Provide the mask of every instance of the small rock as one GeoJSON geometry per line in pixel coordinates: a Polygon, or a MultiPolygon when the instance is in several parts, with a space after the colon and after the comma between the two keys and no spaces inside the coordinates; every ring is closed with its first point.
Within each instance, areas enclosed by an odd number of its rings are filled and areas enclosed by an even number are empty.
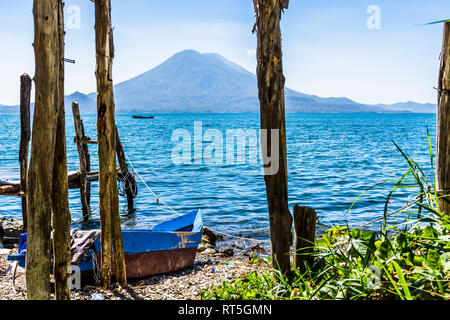
{"type": "Polygon", "coordinates": [[[257,252],[264,253],[265,251],[265,249],[259,245],[258,244],[252,247],[251,248],[253,252],[257,252]]]}
{"type": "Polygon", "coordinates": [[[222,252],[224,256],[230,257],[234,256],[234,250],[232,248],[228,248],[222,251],[222,252]]]}
{"type": "Polygon", "coordinates": [[[217,237],[215,233],[211,230],[205,227],[203,227],[203,234],[201,240],[202,243],[208,243],[214,246],[216,245],[217,237]]]}
{"type": "Polygon", "coordinates": [[[207,249],[215,249],[215,247],[209,243],[200,243],[197,250],[198,252],[202,252],[206,250],[207,249]]]}
{"type": "Polygon", "coordinates": [[[204,254],[209,255],[215,255],[218,251],[217,249],[213,248],[207,248],[209,249],[205,249],[203,252],[204,254]]]}

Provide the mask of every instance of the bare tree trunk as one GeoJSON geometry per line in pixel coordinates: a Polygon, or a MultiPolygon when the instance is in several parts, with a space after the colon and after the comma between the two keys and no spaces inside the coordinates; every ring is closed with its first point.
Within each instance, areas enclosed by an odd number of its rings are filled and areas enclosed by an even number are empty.
{"type": "Polygon", "coordinates": [[[450,97],[449,93],[450,87],[450,23],[446,22],[444,26],[443,45],[441,55],[441,60],[439,77],[438,98],[437,125],[437,187],[439,191],[440,199],[439,204],[441,212],[446,214],[450,214],[450,128],[450,97]]]}
{"type": "Polygon", "coordinates": [[[261,129],[268,129],[267,146],[262,142],[264,161],[266,165],[272,159],[271,167],[278,168],[277,172],[272,172],[266,168],[265,180],[269,212],[271,241],[273,261],[273,266],[287,276],[290,276],[290,248],[292,244],[292,217],[289,210],[288,203],[287,169],[286,150],[285,107],[285,98],[284,89],[285,79],[283,75],[282,60],[282,51],[280,21],[282,8],[279,0],[254,0],[255,10],[257,15],[256,28],[258,41],[257,52],[258,63],[257,68],[258,85],[261,115],[261,129]],[[271,130],[278,130],[278,138],[272,141],[271,130]],[[278,155],[270,154],[264,151],[276,150],[278,145],[278,155]],[[278,160],[275,164],[273,159],[278,160]]]}
{"type": "Polygon", "coordinates": [[[101,277],[104,288],[110,284],[111,270],[111,240],[114,248],[114,261],[116,280],[122,284],[126,284],[126,275],[120,222],[119,211],[119,204],[117,188],[117,173],[115,151],[116,140],[115,121],[115,111],[112,75],[112,62],[114,57],[113,36],[111,25],[111,5],[110,0],[95,0],[95,12],[96,22],[95,27],[96,37],[97,69],[96,73],[97,81],[97,125],[100,178],[99,185],[100,206],[102,255],[101,262],[101,277]]]}
{"type": "MultiPolygon", "coordinates": [[[[20,107],[21,129],[21,134],[19,154],[20,170],[20,180],[21,182],[20,191],[26,194],[27,190],[28,155],[29,149],[29,145],[31,136],[30,115],[30,100],[31,94],[32,80],[28,74],[23,74],[20,79],[21,86],[20,91],[20,107]]],[[[22,197],[22,207],[23,227],[25,231],[27,228],[27,210],[26,197],[22,197]]]]}
{"type": "Polygon", "coordinates": [[[58,28],[60,0],[34,0],[33,9],[35,32],[34,46],[35,54],[35,107],[33,125],[30,165],[28,177],[28,229],[26,269],[27,297],[31,300],[45,300],[50,298],[51,241],[50,237],[51,231],[52,190],[53,166],[59,102],[58,90],[60,78],[59,72],[60,62],[59,33],[58,28]]]}
{"type": "Polygon", "coordinates": [[[66,143],[65,120],[64,87],[64,43],[65,37],[64,26],[63,3],[58,0],[59,10],[59,64],[59,78],[58,89],[59,99],[58,104],[59,110],[58,114],[53,172],[53,199],[52,197],[53,213],[52,219],[53,225],[53,243],[54,265],[53,272],[55,280],[55,296],[57,300],[70,300],[70,289],[67,284],[67,280],[69,276],[68,271],[71,265],[71,240],[70,235],[71,217],[69,209],[67,169],[66,143]]]}

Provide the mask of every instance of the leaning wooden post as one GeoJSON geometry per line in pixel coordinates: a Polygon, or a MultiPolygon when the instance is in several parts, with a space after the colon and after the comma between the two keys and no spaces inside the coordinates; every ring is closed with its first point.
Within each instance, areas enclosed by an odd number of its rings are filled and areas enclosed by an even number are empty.
{"type": "MultiPolygon", "coordinates": [[[[84,142],[83,146],[86,165],[86,171],[89,173],[91,170],[91,159],[88,144],[84,142]]],[[[88,180],[86,187],[86,193],[85,193],[88,206],[90,207],[91,199],[91,182],[88,180]]],[[[83,121],[82,119],[80,120],[81,124],[81,130],[83,139],[87,138],[86,137],[83,121]]]]}
{"type": "Polygon", "coordinates": [[[75,137],[76,144],[79,157],[80,169],[80,193],[82,208],[82,212],[83,218],[86,222],[89,218],[89,213],[90,213],[88,200],[87,197],[88,180],[87,179],[87,159],[84,146],[85,145],[82,124],[79,110],[79,106],[77,102],[72,102],[72,108],[74,124],[76,136],[75,137]]]}
{"type": "Polygon", "coordinates": [[[35,33],[34,43],[35,59],[35,108],[34,112],[30,164],[28,176],[28,193],[27,197],[28,227],[26,270],[27,298],[31,300],[46,300],[50,298],[51,241],[52,185],[53,167],[59,100],[58,90],[60,77],[59,72],[60,65],[59,36],[58,28],[60,0],[33,0],[33,10],[35,33]]]}
{"type": "MultiPolygon", "coordinates": [[[[31,135],[30,116],[30,103],[32,80],[28,74],[23,74],[20,79],[20,110],[21,132],[19,155],[20,169],[20,191],[26,194],[27,192],[27,183],[28,161],[28,154],[31,135]]],[[[27,230],[27,210],[26,197],[22,197],[22,211],[23,229],[27,230]]]]}
{"type": "Polygon", "coordinates": [[[300,269],[301,273],[305,271],[305,262],[311,264],[312,260],[311,254],[314,250],[315,240],[316,220],[317,216],[315,210],[312,208],[295,205],[294,208],[294,220],[295,238],[294,251],[295,249],[294,258],[294,268],[300,269]]]}
{"type": "Polygon", "coordinates": [[[441,57],[438,92],[437,130],[437,164],[437,187],[439,191],[440,198],[439,205],[441,212],[450,215],[450,129],[450,22],[446,22],[444,25],[443,44],[441,53],[441,57]]]}
{"type": "Polygon", "coordinates": [[[124,186],[127,198],[128,206],[129,210],[133,208],[134,198],[136,195],[137,190],[137,186],[136,181],[134,177],[129,171],[125,155],[120,139],[117,127],[116,125],[116,149],[117,157],[119,162],[120,170],[120,175],[121,179],[124,179],[124,186]]]}
{"type": "Polygon", "coordinates": [[[111,239],[114,250],[114,265],[116,280],[122,284],[126,284],[126,275],[121,230],[119,212],[119,202],[117,190],[117,174],[115,148],[116,144],[115,117],[115,111],[112,75],[112,62],[114,57],[113,34],[111,26],[111,0],[95,0],[95,23],[97,66],[96,76],[97,80],[97,126],[99,165],[100,173],[99,186],[102,254],[101,263],[101,277],[104,288],[110,284],[111,268],[111,239]]]}
{"type": "MultiPolygon", "coordinates": [[[[269,213],[271,242],[273,261],[273,266],[289,277],[290,273],[290,248],[292,244],[292,217],[289,210],[288,201],[285,113],[285,98],[284,89],[285,79],[283,75],[282,60],[282,51],[280,22],[282,10],[281,0],[254,0],[255,10],[257,18],[254,30],[257,34],[258,43],[257,48],[257,71],[261,118],[262,137],[261,142],[265,167],[265,179],[269,213]]],[[[283,8],[287,7],[283,3],[283,8]]]]}

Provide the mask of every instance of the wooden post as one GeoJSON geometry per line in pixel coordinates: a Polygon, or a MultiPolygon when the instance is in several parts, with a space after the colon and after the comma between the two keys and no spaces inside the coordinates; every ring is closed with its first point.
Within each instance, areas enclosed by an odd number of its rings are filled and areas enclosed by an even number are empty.
{"type": "Polygon", "coordinates": [[[285,100],[284,89],[285,79],[283,75],[280,20],[282,7],[279,0],[254,0],[255,9],[257,18],[255,29],[258,41],[257,50],[257,68],[258,86],[261,115],[261,128],[267,132],[267,141],[261,142],[265,167],[265,179],[269,213],[273,266],[278,269],[289,278],[290,274],[290,248],[292,244],[292,217],[289,210],[288,201],[285,113],[285,100]],[[275,133],[274,138],[271,133],[275,133]],[[273,155],[271,150],[275,150],[273,155]]]}
{"type": "MultiPolygon", "coordinates": [[[[85,159],[86,167],[86,171],[89,173],[91,170],[91,159],[88,144],[84,142],[83,146],[85,159]]],[[[88,178],[86,188],[85,195],[88,206],[90,207],[91,199],[91,183],[88,178]]],[[[84,120],[80,119],[81,123],[81,130],[83,139],[85,139],[86,138],[84,126],[83,121],[84,120]]]]}
{"type": "Polygon", "coordinates": [[[315,240],[316,220],[317,216],[315,210],[312,208],[295,205],[294,208],[294,219],[295,239],[295,243],[294,264],[295,268],[300,269],[301,273],[305,271],[305,261],[311,264],[312,260],[312,256],[304,254],[311,254],[314,250],[315,240]]]}
{"type": "Polygon", "coordinates": [[[111,274],[111,239],[114,250],[114,262],[116,281],[126,285],[126,275],[121,230],[119,212],[119,204],[117,188],[117,174],[115,148],[116,144],[115,117],[115,111],[112,75],[112,62],[114,57],[113,34],[111,26],[111,0],[95,0],[95,23],[97,66],[96,74],[97,82],[97,124],[98,146],[100,176],[99,187],[102,255],[101,260],[101,279],[104,287],[109,286],[111,274]]]}
{"type": "Polygon", "coordinates": [[[76,136],[75,139],[77,145],[77,149],[79,157],[80,169],[80,193],[82,208],[82,212],[83,218],[86,222],[89,218],[89,212],[90,214],[87,192],[88,194],[87,165],[87,158],[85,152],[85,145],[84,141],[85,137],[83,134],[83,130],[82,123],[79,110],[79,106],[77,102],[72,102],[72,108],[74,124],[76,136]]]}
{"type": "Polygon", "coordinates": [[[50,298],[51,241],[50,239],[51,229],[52,195],[52,182],[55,144],[58,114],[58,109],[60,104],[58,91],[60,78],[60,53],[59,28],[59,10],[60,0],[33,0],[33,10],[35,34],[34,42],[35,60],[35,108],[34,113],[30,164],[28,176],[28,193],[27,198],[28,228],[26,271],[27,296],[29,300],[46,300],[50,298]]]}
{"type": "Polygon", "coordinates": [[[71,217],[69,209],[68,186],[68,181],[66,145],[65,114],[64,91],[64,55],[65,39],[63,5],[62,1],[58,1],[58,22],[59,44],[59,55],[58,112],[55,149],[53,167],[53,176],[52,180],[53,184],[52,205],[53,213],[52,217],[53,235],[53,254],[54,258],[53,273],[55,280],[55,294],[56,300],[70,300],[70,289],[67,283],[69,275],[68,271],[71,266],[71,238],[70,233],[71,221],[71,217]]]}
{"type": "Polygon", "coordinates": [[[437,187],[439,191],[440,200],[439,203],[440,211],[448,215],[450,214],[450,129],[450,22],[446,22],[444,25],[443,44],[441,53],[441,57],[438,92],[437,130],[437,164],[437,187]]]}
{"type": "MultiPolygon", "coordinates": [[[[20,169],[20,191],[26,194],[27,190],[28,155],[31,136],[30,115],[30,103],[32,80],[27,74],[23,74],[20,79],[21,86],[20,87],[20,110],[21,132],[19,155],[20,169]]],[[[27,212],[26,197],[22,197],[22,216],[24,230],[27,230],[27,212]]]]}
{"type": "Polygon", "coordinates": [[[129,171],[125,155],[120,139],[117,127],[116,125],[116,151],[120,169],[120,175],[121,179],[124,179],[124,186],[127,198],[128,206],[129,210],[133,208],[133,204],[137,191],[137,186],[136,181],[133,175],[129,171]]]}

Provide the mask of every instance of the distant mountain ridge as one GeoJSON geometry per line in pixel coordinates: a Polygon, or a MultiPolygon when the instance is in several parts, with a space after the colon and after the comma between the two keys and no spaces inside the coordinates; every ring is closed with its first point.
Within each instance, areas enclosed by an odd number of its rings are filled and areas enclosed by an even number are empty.
{"type": "MultiPolygon", "coordinates": [[[[119,113],[259,113],[259,105],[256,75],[216,53],[206,53],[202,54],[193,50],[185,50],[174,55],[156,67],[131,79],[120,83],[114,86],[116,110],[119,113]]],[[[436,105],[411,102],[399,103],[391,105],[369,105],[358,103],[347,98],[323,98],[313,95],[309,95],[286,88],[286,112],[291,113],[400,113],[411,112],[436,113],[436,105]]],[[[85,94],[78,92],[66,96],[66,112],[71,112],[72,101],[78,101],[82,113],[96,113],[96,93],[85,94]]],[[[16,109],[18,113],[18,107],[10,107],[0,106],[0,113],[16,109]]]]}

